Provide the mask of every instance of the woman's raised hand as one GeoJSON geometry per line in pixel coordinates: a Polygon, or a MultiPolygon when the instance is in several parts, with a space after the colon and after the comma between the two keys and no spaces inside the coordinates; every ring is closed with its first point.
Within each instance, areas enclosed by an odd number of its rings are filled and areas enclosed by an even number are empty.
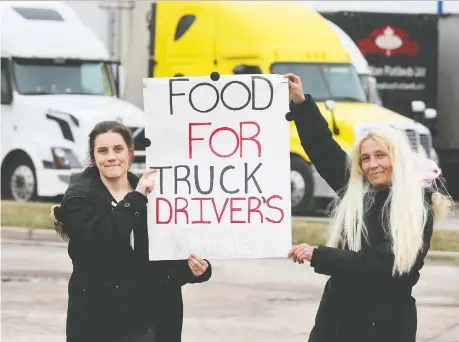
{"type": "Polygon", "coordinates": [[[283,76],[283,77],[288,79],[289,91],[289,96],[290,100],[297,104],[305,101],[305,97],[304,94],[300,77],[294,74],[290,73],[288,73],[283,76]]]}

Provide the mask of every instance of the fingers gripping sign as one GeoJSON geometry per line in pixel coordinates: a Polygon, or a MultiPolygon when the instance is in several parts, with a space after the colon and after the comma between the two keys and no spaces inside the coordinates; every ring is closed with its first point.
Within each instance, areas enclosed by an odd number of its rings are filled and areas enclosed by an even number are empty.
{"type": "Polygon", "coordinates": [[[198,277],[205,273],[208,267],[208,265],[207,261],[206,261],[194,254],[190,254],[189,258],[188,259],[188,264],[194,276],[198,277]]]}
{"type": "Polygon", "coordinates": [[[289,91],[289,96],[290,100],[297,104],[305,101],[305,98],[303,89],[300,77],[294,74],[290,73],[289,74],[285,74],[284,77],[288,79],[289,91]]]}
{"type": "Polygon", "coordinates": [[[293,261],[301,264],[304,263],[304,260],[311,261],[312,259],[314,248],[309,245],[305,243],[301,244],[293,247],[288,254],[288,258],[292,258],[293,261]]]}

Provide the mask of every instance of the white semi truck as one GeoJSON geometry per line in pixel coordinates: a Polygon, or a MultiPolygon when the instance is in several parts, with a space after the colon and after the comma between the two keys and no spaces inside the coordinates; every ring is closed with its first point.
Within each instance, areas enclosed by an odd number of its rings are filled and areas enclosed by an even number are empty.
{"type": "Polygon", "coordinates": [[[71,7],[61,2],[42,2],[38,1],[22,2],[0,2],[1,26],[1,187],[3,197],[27,201],[42,197],[53,197],[62,195],[68,186],[71,175],[82,170],[88,163],[88,134],[97,122],[104,120],[118,120],[130,127],[135,137],[135,161],[130,170],[139,175],[145,169],[144,112],[137,107],[119,98],[119,63],[110,59],[107,49],[91,30],[82,23],[71,7]]]}

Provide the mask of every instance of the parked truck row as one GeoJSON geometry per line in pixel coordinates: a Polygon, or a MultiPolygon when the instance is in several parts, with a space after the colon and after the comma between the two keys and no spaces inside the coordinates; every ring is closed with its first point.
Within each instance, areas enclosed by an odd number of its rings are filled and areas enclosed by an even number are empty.
{"type": "MultiPolygon", "coordinates": [[[[71,8],[62,3],[41,3],[3,2],[1,6],[2,26],[2,191],[4,196],[24,200],[62,195],[68,185],[70,175],[81,170],[87,159],[87,135],[95,122],[105,119],[119,119],[130,126],[136,139],[136,159],[132,170],[139,174],[145,167],[144,125],[145,116],[141,109],[119,98],[120,92],[119,61],[111,60],[104,45],[79,19],[71,8]]],[[[313,94],[337,142],[348,152],[361,133],[367,129],[388,123],[406,131],[413,148],[431,158],[436,158],[429,129],[416,121],[381,106],[374,76],[370,75],[364,59],[349,42],[350,38],[341,32],[317,12],[301,4],[292,2],[160,2],[152,2],[149,13],[142,13],[148,20],[147,29],[149,40],[144,42],[149,52],[147,77],[175,77],[209,75],[214,71],[225,74],[297,73],[304,81],[305,92],[313,94]]],[[[292,196],[292,212],[296,215],[307,214],[321,203],[331,199],[336,195],[318,174],[301,146],[292,122],[290,148],[292,196]]],[[[426,117],[434,113],[420,101],[413,101],[412,108],[426,117]]],[[[127,59],[126,73],[134,67],[127,59]]],[[[135,85],[127,84],[132,89],[135,85]]]]}

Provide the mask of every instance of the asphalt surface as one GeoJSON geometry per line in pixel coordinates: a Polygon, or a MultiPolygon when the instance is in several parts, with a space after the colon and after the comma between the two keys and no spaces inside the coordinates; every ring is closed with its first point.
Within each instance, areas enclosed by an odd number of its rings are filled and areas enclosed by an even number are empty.
{"type": "MultiPolygon", "coordinates": [[[[183,288],[185,305],[183,335],[183,342],[276,341],[305,342],[312,326],[326,277],[315,274],[308,265],[297,265],[286,259],[269,260],[249,260],[213,261],[213,277],[205,284],[187,285],[183,288]]],[[[65,320],[67,304],[67,282],[72,268],[64,243],[57,243],[9,240],[3,239],[1,244],[2,268],[1,303],[2,313],[1,332],[2,342],[65,342],[65,320]]],[[[413,291],[418,305],[418,341],[459,342],[459,266],[427,264],[422,272],[420,281],[413,291]]]]}

